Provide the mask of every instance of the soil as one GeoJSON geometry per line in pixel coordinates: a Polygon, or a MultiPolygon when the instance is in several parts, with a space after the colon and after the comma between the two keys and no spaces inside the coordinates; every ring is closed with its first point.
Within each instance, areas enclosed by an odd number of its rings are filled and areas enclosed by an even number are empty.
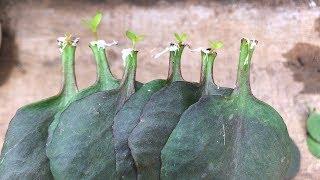
{"type": "MultiPolygon", "coordinates": [[[[160,51],[172,41],[174,32],[186,32],[190,37],[188,42],[192,47],[207,46],[209,40],[220,40],[224,42],[224,48],[218,51],[218,55],[214,70],[214,76],[217,83],[222,86],[234,87],[236,76],[236,72],[240,41],[241,37],[256,38],[259,42],[253,57],[253,64],[251,80],[251,85],[255,96],[273,106],[282,116],[287,125],[290,135],[297,144],[301,152],[301,169],[296,179],[320,179],[320,161],[312,156],[307,149],[306,142],[305,122],[307,117],[308,107],[320,108],[320,8],[307,6],[309,1],[304,1],[306,5],[287,0],[263,4],[255,3],[224,3],[213,1],[200,2],[196,0],[192,1],[172,3],[168,1],[151,1],[145,5],[143,2],[123,3],[105,3],[98,1],[77,3],[47,0],[42,2],[34,1],[24,1],[7,7],[5,16],[11,19],[3,23],[8,27],[3,29],[2,46],[0,53],[0,147],[3,142],[4,136],[9,122],[18,108],[26,104],[54,95],[59,91],[61,79],[60,55],[56,43],[56,38],[63,35],[67,32],[71,32],[80,37],[80,43],[76,52],[76,66],[77,78],[80,88],[84,88],[95,82],[95,64],[88,44],[92,39],[92,35],[81,24],[81,18],[88,18],[98,10],[104,12],[104,17],[99,35],[103,39],[110,41],[114,39],[119,41],[119,45],[109,48],[108,55],[112,70],[121,79],[122,67],[121,50],[130,46],[123,34],[125,30],[130,29],[146,35],[146,39],[136,47],[140,50],[139,55],[137,79],[145,83],[156,78],[166,78],[168,65],[168,56],[162,56],[156,60],[150,57],[160,51]]],[[[182,65],[182,72],[185,79],[191,81],[198,81],[200,73],[200,54],[186,50],[183,56],[182,65]]]]}

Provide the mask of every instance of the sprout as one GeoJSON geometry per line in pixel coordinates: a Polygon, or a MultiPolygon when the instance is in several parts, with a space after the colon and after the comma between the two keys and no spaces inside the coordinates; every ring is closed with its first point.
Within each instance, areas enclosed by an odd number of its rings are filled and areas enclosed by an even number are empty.
{"type": "Polygon", "coordinates": [[[64,37],[60,37],[57,39],[60,52],[62,52],[64,48],[68,45],[76,46],[79,41],[79,38],[73,37],[71,33],[66,33],[64,37]]]}
{"type": "Polygon", "coordinates": [[[179,44],[183,44],[187,39],[187,34],[185,33],[177,34],[179,33],[174,33],[174,35],[176,39],[176,40],[178,43],[179,44]]]}
{"type": "Polygon", "coordinates": [[[220,41],[209,41],[210,48],[213,50],[217,50],[223,47],[224,46],[222,42],[220,41]]]}
{"type": "Polygon", "coordinates": [[[91,30],[96,40],[98,40],[98,37],[97,30],[99,26],[102,19],[102,14],[101,12],[97,12],[96,15],[91,18],[92,19],[87,20],[83,20],[84,25],[91,30]]]}
{"type": "Polygon", "coordinates": [[[132,49],[135,49],[136,42],[137,43],[143,40],[144,39],[144,35],[139,35],[133,32],[134,31],[127,30],[126,32],[126,36],[132,43],[132,49]]]}
{"type": "Polygon", "coordinates": [[[65,41],[66,43],[70,43],[71,45],[72,39],[72,34],[68,32],[65,34],[65,41]]]}

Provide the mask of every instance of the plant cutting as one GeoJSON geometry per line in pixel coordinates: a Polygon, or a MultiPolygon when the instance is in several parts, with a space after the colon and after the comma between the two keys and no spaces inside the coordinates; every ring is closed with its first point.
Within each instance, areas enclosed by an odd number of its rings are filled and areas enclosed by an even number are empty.
{"type": "MultiPolygon", "coordinates": [[[[119,87],[119,81],[115,78],[110,70],[108,62],[106,55],[105,48],[116,44],[115,40],[111,43],[107,43],[103,40],[96,40],[89,43],[89,46],[91,49],[95,58],[97,74],[96,82],[92,85],[82,90],[73,97],[66,106],[57,113],[49,127],[49,133],[47,143],[47,149],[50,149],[51,146],[49,146],[52,136],[56,127],[59,122],[60,116],[63,111],[68,108],[69,104],[77,100],[85,97],[96,92],[107,90],[115,89],[119,87]]],[[[102,13],[98,12],[90,20],[85,21],[90,23],[90,28],[93,34],[97,39],[97,30],[102,18],[102,13]]]]}
{"type": "MultiPolygon", "coordinates": [[[[166,86],[155,93],[151,96],[149,101],[145,105],[139,118],[139,122],[130,135],[128,140],[130,149],[137,168],[138,175],[138,179],[160,179],[160,166],[161,168],[160,154],[161,150],[165,144],[171,132],[175,127],[179,120],[181,115],[187,108],[198,100],[200,96],[202,87],[205,85],[205,79],[207,79],[207,68],[203,69],[201,77],[204,81],[199,84],[195,83],[187,82],[182,78],[181,71],[181,57],[185,44],[180,40],[185,40],[185,35],[179,35],[175,34],[177,43],[175,50],[170,51],[170,68],[166,86]]],[[[203,66],[208,65],[203,60],[203,66]]]]}
{"type": "Polygon", "coordinates": [[[122,50],[125,67],[125,71],[122,79],[119,88],[97,92],[71,103],[67,109],[61,113],[59,123],[54,132],[50,145],[51,147],[47,154],[50,159],[50,164],[53,175],[55,179],[116,179],[116,158],[114,153],[113,136],[112,128],[113,124],[113,120],[116,113],[122,106],[125,101],[141,86],[135,81],[135,77],[137,64],[137,51],[133,48],[122,50]]]}
{"type": "Polygon", "coordinates": [[[315,156],[315,157],[320,158],[320,115],[318,111],[317,113],[315,109],[313,109],[312,111],[311,109],[309,116],[307,120],[307,143],[309,151],[315,156]]]}
{"type": "Polygon", "coordinates": [[[165,146],[161,152],[162,167],[161,168],[161,179],[195,179],[199,178],[206,179],[283,179],[293,177],[297,172],[299,168],[299,152],[289,136],[285,125],[280,115],[270,106],[254,97],[251,92],[250,83],[250,68],[252,55],[257,41],[252,40],[242,39],[241,41],[240,54],[236,87],[230,96],[208,96],[199,100],[195,105],[190,107],[182,116],[178,124],[170,136],[165,146]]]}
{"type": "Polygon", "coordinates": [[[23,107],[19,109],[9,124],[1,154],[0,163],[0,179],[53,179],[49,165],[49,161],[46,155],[46,151],[45,149],[48,136],[48,128],[57,113],[67,105],[68,103],[78,92],[74,72],[74,57],[77,41],[78,43],[78,38],[74,38],[69,35],[58,39],[59,46],[61,51],[62,63],[64,80],[62,89],[58,95],[49,98],[23,107]]]}
{"type": "MultiPolygon", "coordinates": [[[[10,124],[0,159],[0,179],[143,179],[288,179],[293,177],[299,169],[300,152],[289,136],[285,125],[280,115],[270,106],[254,97],[251,92],[250,81],[250,68],[252,55],[257,41],[242,39],[240,51],[236,89],[221,87],[215,84],[212,73],[217,51],[224,46],[221,41],[209,41],[210,48],[198,48],[194,50],[201,53],[201,74],[199,83],[184,81],[181,72],[181,58],[188,35],[175,33],[176,43],[172,43],[163,51],[157,54],[156,58],[169,51],[169,70],[167,79],[157,79],[143,85],[135,80],[137,64],[137,54],[136,45],[145,37],[128,30],[125,34],[132,44],[131,48],[123,49],[124,72],[120,82],[110,72],[105,49],[117,42],[107,43],[103,40],[98,40],[98,28],[102,19],[102,14],[98,13],[84,23],[91,30],[96,40],[89,43],[97,65],[97,81],[91,86],[78,93],[74,73],[74,53],[78,39],[69,35],[58,39],[62,57],[64,83],[62,91],[57,96],[20,108],[10,124]]],[[[319,152],[319,114],[312,113],[307,122],[309,150],[317,157],[319,152]]]]}
{"type": "MultiPolygon", "coordinates": [[[[154,80],[145,84],[134,94],[130,98],[123,106],[121,110],[117,114],[114,119],[114,123],[113,128],[115,147],[116,157],[116,169],[119,177],[121,177],[124,179],[133,179],[137,177],[136,167],[130,149],[128,145],[128,138],[132,131],[136,126],[139,122],[141,114],[146,103],[150,100],[151,96],[162,88],[171,83],[173,74],[179,74],[180,68],[174,67],[175,66],[181,66],[175,63],[175,56],[180,54],[173,53],[169,60],[169,69],[173,70],[168,72],[168,76],[166,80],[160,79],[154,80]]],[[[186,39],[187,34],[183,33],[181,38],[179,34],[175,33],[176,41],[177,39],[178,44],[182,44],[186,39]]],[[[166,51],[174,52],[178,50],[177,46],[173,43],[162,52],[168,52],[166,51]]],[[[130,35],[128,36],[135,37],[134,35],[130,35]]]]}

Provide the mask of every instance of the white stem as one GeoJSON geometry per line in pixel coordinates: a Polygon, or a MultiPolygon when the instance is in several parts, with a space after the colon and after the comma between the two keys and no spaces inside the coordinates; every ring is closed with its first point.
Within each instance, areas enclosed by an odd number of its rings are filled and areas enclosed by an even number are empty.
{"type": "Polygon", "coordinates": [[[128,56],[132,54],[133,50],[132,48],[126,48],[128,49],[124,49],[120,52],[122,53],[123,64],[124,68],[126,65],[126,61],[128,56]]]}
{"type": "Polygon", "coordinates": [[[199,47],[195,49],[191,49],[190,47],[190,51],[193,52],[203,52],[207,54],[210,52],[207,48],[199,47]]]}
{"type": "Polygon", "coordinates": [[[168,47],[167,47],[162,51],[154,55],[153,58],[157,59],[158,58],[164,54],[169,51],[177,51],[178,50],[178,46],[174,44],[172,44],[168,47]]]}
{"type": "Polygon", "coordinates": [[[95,46],[93,45],[98,45],[96,46],[100,49],[105,49],[107,47],[114,46],[112,45],[117,45],[118,43],[117,41],[113,40],[112,42],[108,43],[104,40],[99,40],[95,41],[91,41],[90,44],[90,45],[95,46]]]}

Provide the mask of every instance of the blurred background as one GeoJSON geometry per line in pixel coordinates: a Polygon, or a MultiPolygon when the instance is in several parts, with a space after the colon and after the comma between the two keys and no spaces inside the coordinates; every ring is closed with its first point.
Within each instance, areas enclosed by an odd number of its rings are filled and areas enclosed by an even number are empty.
{"type": "MultiPolygon", "coordinates": [[[[244,37],[257,39],[259,43],[254,53],[251,80],[253,92],[255,96],[273,106],[283,117],[287,125],[289,133],[299,147],[302,154],[301,161],[301,169],[296,179],[320,179],[320,162],[309,153],[306,144],[305,122],[307,117],[308,107],[320,108],[320,0],[190,0],[186,1],[160,0],[94,0],[90,1],[80,0],[76,1],[48,0],[0,0],[1,45],[0,54],[0,149],[9,122],[19,107],[56,94],[59,90],[61,85],[61,77],[60,54],[57,46],[56,39],[68,32],[81,38],[76,53],[76,64],[77,80],[80,88],[85,88],[95,81],[95,65],[91,51],[87,45],[94,38],[89,31],[82,26],[81,20],[90,18],[98,10],[104,13],[104,17],[99,31],[100,38],[108,41],[119,40],[119,45],[108,48],[108,56],[112,71],[117,77],[121,79],[122,70],[121,49],[131,46],[124,36],[125,30],[130,29],[146,36],[145,40],[138,45],[139,53],[137,80],[144,82],[157,78],[166,78],[168,67],[168,55],[161,56],[158,60],[150,57],[159,52],[174,40],[173,32],[186,32],[189,36],[188,42],[193,48],[208,46],[208,40],[220,40],[224,42],[224,48],[218,51],[218,55],[214,69],[214,75],[216,83],[222,86],[235,87],[237,62],[239,53],[240,39],[244,37]]],[[[191,81],[198,81],[200,74],[200,54],[186,49],[183,55],[182,66],[182,72],[185,79],[191,81]]]]}

